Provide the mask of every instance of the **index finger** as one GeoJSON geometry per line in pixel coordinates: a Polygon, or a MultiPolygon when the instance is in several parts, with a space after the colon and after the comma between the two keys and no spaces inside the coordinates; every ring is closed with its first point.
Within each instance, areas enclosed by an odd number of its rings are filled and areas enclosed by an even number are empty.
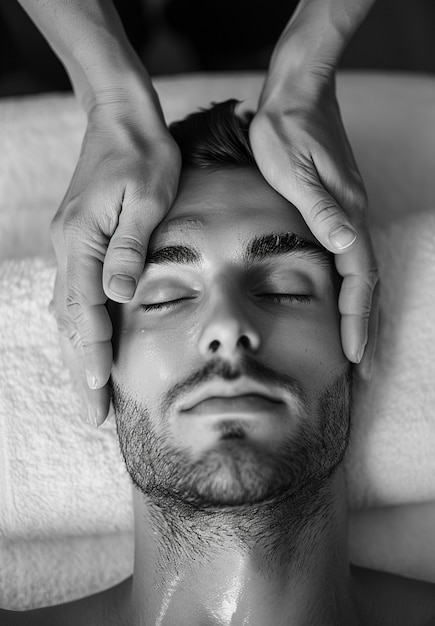
{"type": "Polygon", "coordinates": [[[374,289],[378,281],[378,271],[369,232],[359,227],[359,237],[350,250],[334,257],[337,270],[343,278],[338,304],[341,315],[341,335],[343,350],[347,358],[353,363],[357,363],[361,361],[368,338],[368,329],[374,289]]]}

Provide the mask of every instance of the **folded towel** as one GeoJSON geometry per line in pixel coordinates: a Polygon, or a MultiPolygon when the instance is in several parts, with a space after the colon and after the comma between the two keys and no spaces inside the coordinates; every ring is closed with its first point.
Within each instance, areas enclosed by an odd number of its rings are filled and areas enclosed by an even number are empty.
{"type": "Polygon", "coordinates": [[[130,576],[133,570],[134,537],[130,532],[73,537],[59,536],[49,539],[19,540],[10,542],[5,540],[0,541],[0,607],[12,610],[24,610],[60,604],[91,595],[115,585],[130,576]]]}
{"type": "Polygon", "coordinates": [[[372,235],[381,280],[380,319],[381,324],[372,382],[355,382],[353,394],[353,427],[347,465],[349,503],[353,510],[364,508],[435,500],[435,222],[435,210],[414,214],[373,230],[372,235]]]}
{"type": "Polygon", "coordinates": [[[97,430],[83,423],[80,417],[80,406],[59,350],[56,323],[48,311],[56,271],[52,260],[36,258],[2,262],[0,266],[0,500],[0,532],[10,540],[19,539],[44,538],[60,535],[87,535],[128,531],[132,529],[132,513],[130,483],[118,450],[113,420],[97,430]]]}

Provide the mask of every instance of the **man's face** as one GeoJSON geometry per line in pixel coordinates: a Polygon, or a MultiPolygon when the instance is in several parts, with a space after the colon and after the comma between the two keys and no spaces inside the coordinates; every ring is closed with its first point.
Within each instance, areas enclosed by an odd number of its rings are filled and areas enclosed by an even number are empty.
{"type": "Polygon", "coordinates": [[[215,171],[183,171],[177,200],[150,240],[147,265],[132,301],[118,308],[115,324],[115,356],[112,378],[120,444],[133,481],[144,493],[166,493],[203,506],[223,506],[262,501],[280,493],[298,491],[308,483],[327,477],[341,460],[345,449],[348,426],[348,365],[341,348],[337,303],[338,283],[331,258],[319,248],[296,208],[274,191],[254,168],[228,168],[215,171]]]}

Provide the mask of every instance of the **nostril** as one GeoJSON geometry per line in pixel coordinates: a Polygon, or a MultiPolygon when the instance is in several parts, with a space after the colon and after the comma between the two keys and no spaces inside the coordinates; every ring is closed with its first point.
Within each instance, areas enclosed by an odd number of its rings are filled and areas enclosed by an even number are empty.
{"type": "Polygon", "coordinates": [[[213,352],[213,353],[217,351],[219,347],[219,341],[215,340],[213,340],[210,344],[209,349],[210,347],[211,352],[213,352]]]}
{"type": "Polygon", "coordinates": [[[239,339],[239,343],[243,348],[248,349],[250,348],[250,342],[249,338],[245,335],[244,335],[239,339]]]}

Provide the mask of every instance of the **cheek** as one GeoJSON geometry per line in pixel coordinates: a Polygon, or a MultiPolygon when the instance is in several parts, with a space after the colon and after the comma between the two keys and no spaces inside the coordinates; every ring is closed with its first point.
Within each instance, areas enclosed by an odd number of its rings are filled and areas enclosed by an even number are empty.
{"type": "Polygon", "coordinates": [[[171,330],[167,328],[161,332],[154,330],[136,328],[124,331],[118,347],[114,368],[115,375],[122,378],[127,388],[134,393],[138,400],[147,399],[147,403],[157,401],[165,391],[180,380],[180,373],[187,371],[189,351],[186,344],[186,334],[181,332],[179,328],[171,330]]]}
{"type": "Polygon", "coordinates": [[[335,380],[337,376],[341,375],[348,363],[342,350],[340,335],[339,316],[335,308],[320,314],[302,314],[291,320],[286,319],[276,320],[270,327],[264,347],[266,357],[279,370],[297,378],[309,393],[315,393],[317,388],[322,388],[335,380]]]}

